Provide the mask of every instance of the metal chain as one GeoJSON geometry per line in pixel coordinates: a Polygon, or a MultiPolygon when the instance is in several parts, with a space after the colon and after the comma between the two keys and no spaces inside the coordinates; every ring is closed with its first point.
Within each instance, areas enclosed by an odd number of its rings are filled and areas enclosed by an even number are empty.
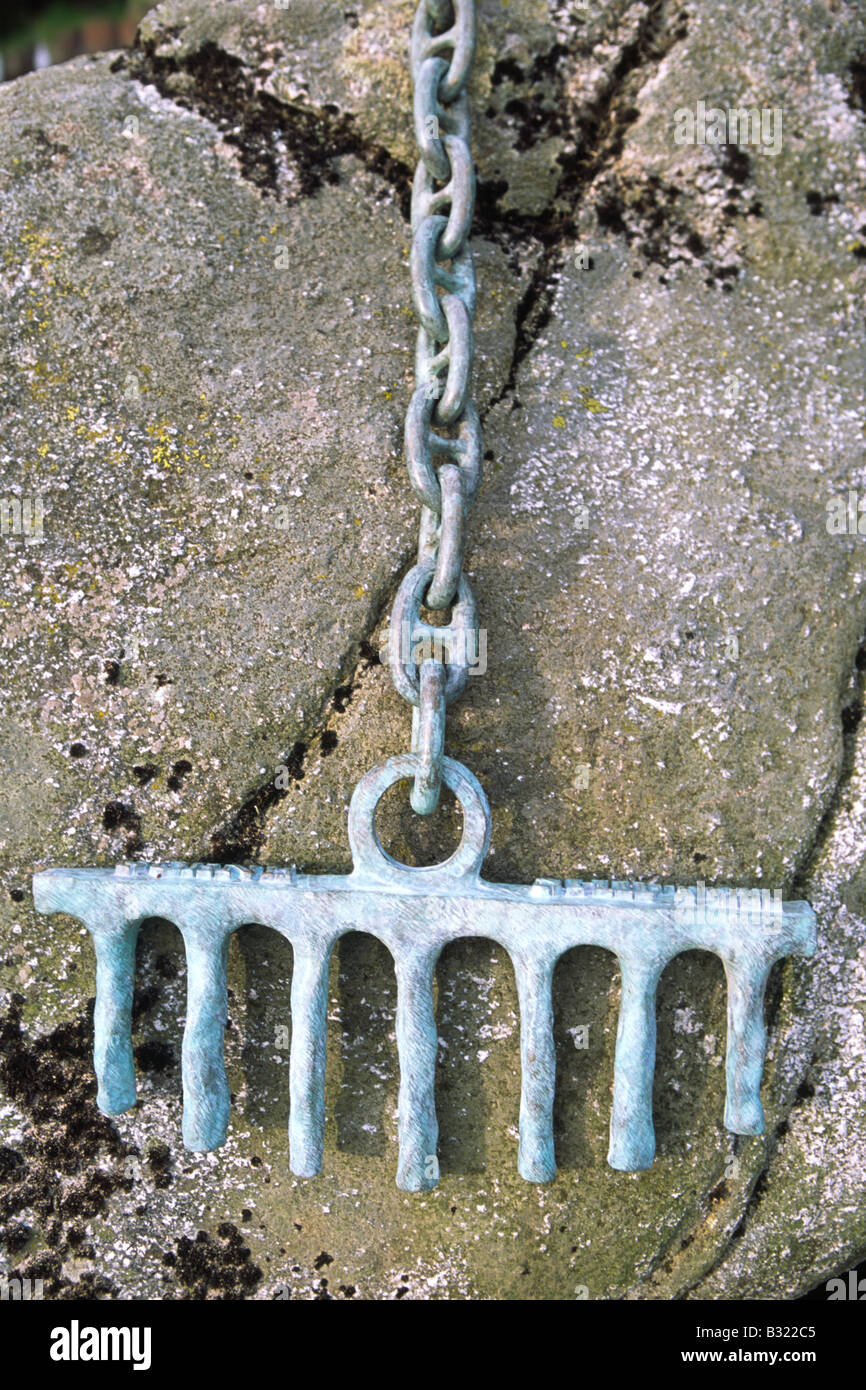
{"type": "Polygon", "coordinates": [[[469,109],[465,89],[474,56],[476,36],[474,0],[421,0],[415,13],[410,51],[414,93],[414,126],[420,157],[413,182],[411,272],[413,299],[420,323],[416,348],[416,383],[405,421],[405,450],[410,482],[422,503],[417,563],[401,583],[391,615],[389,657],[396,690],[413,706],[411,750],[421,762],[410,797],[414,811],[429,815],[437,805],[441,786],[446,706],[463,691],[478,644],[477,606],[462,567],[466,510],[476,496],[481,480],[482,440],[480,420],[470,396],[476,285],[468,238],[474,208],[475,172],[469,145],[469,109]],[[449,625],[438,627],[420,621],[421,605],[436,612],[454,607],[449,625]],[[445,458],[436,472],[433,456],[445,458]]]}

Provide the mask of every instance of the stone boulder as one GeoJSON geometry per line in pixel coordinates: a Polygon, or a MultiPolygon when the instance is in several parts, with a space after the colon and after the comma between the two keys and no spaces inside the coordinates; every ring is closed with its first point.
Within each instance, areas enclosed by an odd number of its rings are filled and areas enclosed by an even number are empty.
{"type": "MultiPolygon", "coordinates": [[[[176,929],[154,921],[140,941],[135,1017],[140,1104],[126,1116],[99,1116],[90,1063],[94,955],[80,923],[33,912],[31,873],[49,864],[109,865],[121,857],[294,863],[308,872],[347,871],[346,805],[361,771],[409,746],[409,715],[379,657],[390,604],[414,552],[418,509],[402,461],[402,422],[414,379],[408,208],[414,158],[406,45],[413,5],[296,0],[288,7],[169,0],[148,15],[130,52],[76,60],[0,87],[3,488],[23,522],[0,539],[2,655],[0,1186],[6,1266],[45,1277],[51,1297],[676,1298],[791,1298],[855,1261],[866,1247],[862,1198],[866,757],[859,734],[866,599],[857,507],[864,491],[862,355],[866,185],[862,40],[853,17],[806,6],[609,1],[586,9],[539,0],[479,4],[480,42],[470,90],[479,191],[472,243],[478,276],[475,391],[485,428],[485,481],[470,517],[467,567],[487,635],[487,670],[450,711],[447,750],[481,778],[494,813],[487,877],[520,883],[548,875],[767,885],[810,900],[819,914],[819,954],[775,968],[767,999],[766,1135],[738,1140],[724,1131],[725,980],[719,960],[695,951],[675,959],[661,981],[655,1095],[657,1161],[646,1174],[616,1173],[605,1165],[619,982],[613,958],[591,948],[569,953],[556,972],[558,1178],[537,1188],[517,1177],[518,1009],[510,962],[491,942],[451,946],[438,968],[440,1186],[426,1195],[396,1190],[395,979],[385,947],[362,935],[343,939],[332,964],[325,1167],[315,1181],[292,1178],[287,1161],[290,948],[255,925],[232,941],[227,1054],[234,1106],[227,1146],[198,1156],[180,1146],[180,1067],[185,968],[176,929]],[[755,141],[701,144],[697,106],[768,112],[755,141]]],[[[382,803],[382,837],[408,862],[442,857],[458,832],[454,798],[419,826],[398,789],[382,803]]]]}

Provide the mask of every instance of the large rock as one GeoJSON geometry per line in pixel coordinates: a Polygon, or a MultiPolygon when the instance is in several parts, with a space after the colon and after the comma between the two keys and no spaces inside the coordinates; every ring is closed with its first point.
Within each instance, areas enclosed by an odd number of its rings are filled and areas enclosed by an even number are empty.
{"type": "MultiPolygon", "coordinates": [[[[46,863],[109,863],[129,851],[147,858],[255,857],[323,871],[349,868],[345,805],[361,770],[408,745],[408,713],[376,656],[392,595],[412,552],[418,512],[399,457],[413,346],[405,216],[413,159],[405,46],[412,5],[164,5],[147,16],[132,54],[77,62],[0,87],[7,236],[2,274],[4,473],[8,493],[45,499],[44,539],[3,538],[4,790],[0,827],[6,1011],[0,1136],[9,1263],[44,1271],[55,1294],[118,1293],[345,1296],[600,1298],[794,1296],[862,1251],[863,1082],[854,1065],[863,1022],[857,948],[863,929],[859,646],[866,621],[860,537],[827,530],[827,501],[864,485],[862,447],[863,123],[850,75],[857,35],[837,18],[832,38],[809,9],[610,4],[587,13],[528,0],[484,7],[472,92],[479,181],[476,394],[486,422],[486,479],[471,521],[469,568],[488,638],[488,672],[451,711],[448,750],[481,776],[494,810],[489,877],[585,874],[767,884],[812,897],[821,920],[818,958],[777,968],[770,988],[765,1137],[735,1140],[722,1129],[725,992],[720,962],[692,952],[671,964],[660,985],[655,1167],[635,1176],[605,1166],[619,976],[604,952],[570,953],[556,974],[559,1178],[537,1189],[515,1175],[518,1007],[508,958],[485,942],[451,947],[439,968],[441,1187],[419,1198],[395,1191],[394,969],[378,942],[347,937],[334,961],[325,1172],[313,1182],[287,1174],[288,947],[254,926],[232,943],[228,1059],[236,1107],[226,1149],[203,1158],[182,1151],[178,1118],[183,960],[173,928],[148,927],[141,947],[136,1036],[141,1105],[115,1122],[97,1116],[88,1058],[93,955],[77,923],[33,915],[29,875],[46,863]],[[674,143],[674,113],[697,102],[781,109],[780,151],[674,143]],[[574,1029],[589,1024],[589,1049],[575,1050],[574,1029]]],[[[456,832],[453,804],[419,826],[395,792],[382,812],[383,832],[403,857],[441,854],[456,832]]]]}

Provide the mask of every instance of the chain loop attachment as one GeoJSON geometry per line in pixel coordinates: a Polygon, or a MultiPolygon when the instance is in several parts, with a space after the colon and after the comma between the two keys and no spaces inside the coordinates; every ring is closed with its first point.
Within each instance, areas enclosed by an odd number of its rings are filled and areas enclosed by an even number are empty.
{"type": "MultiPolygon", "coordinates": [[[[429,56],[447,52],[452,54],[446,77],[440,84],[439,95],[442,102],[451,103],[456,99],[466,85],[474,58],[476,42],[475,6],[472,0],[453,0],[454,22],[449,28],[438,34],[432,34],[428,26],[428,7],[426,0],[422,0],[416,11],[413,27],[411,46],[412,67],[415,72],[429,56]]],[[[440,3],[435,3],[436,22],[440,19],[444,6],[440,3]]]]}
{"type": "Polygon", "coordinates": [[[430,815],[437,806],[441,788],[446,712],[445,686],[447,670],[440,660],[426,659],[421,664],[419,678],[419,705],[413,708],[411,749],[419,761],[419,769],[414,778],[410,799],[413,810],[422,815],[430,815]]]}
{"type": "Polygon", "coordinates": [[[463,416],[458,425],[456,438],[447,438],[431,431],[431,418],[438,399],[423,384],[413,393],[405,423],[405,441],[406,459],[411,485],[421,501],[437,515],[441,514],[441,488],[432,464],[432,454],[445,454],[458,465],[463,475],[464,500],[468,507],[475,500],[481,481],[482,438],[480,420],[473,404],[468,402],[463,416]]]}
{"type": "Polygon", "coordinates": [[[477,655],[479,639],[476,602],[468,581],[461,572],[450,624],[437,627],[422,621],[419,613],[434,570],[433,561],[414,566],[404,577],[393,606],[389,632],[389,662],[393,681],[400,695],[415,707],[420,701],[420,685],[417,667],[427,658],[443,660],[446,666],[445,701],[450,704],[463,690],[469,675],[470,657],[477,655]]]}
{"type": "Polygon", "coordinates": [[[470,122],[466,87],[477,41],[474,0],[418,0],[410,49],[413,85],[413,117],[419,156],[412,189],[410,262],[413,300],[419,320],[415,357],[416,384],[405,420],[405,453],[410,482],[422,503],[417,565],[403,578],[392,611],[389,636],[390,671],[398,692],[412,705],[413,809],[430,815],[438,801],[443,773],[446,705],[464,690],[470,667],[480,652],[475,600],[463,570],[465,515],[480,486],[483,445],[479,415],[470,397],[476,286],[472,254],[468,242],[475,200],[475,173],[469,146],[470,122]],[[419,620],[422,604],[437,612],[452,608],[451,623],[438,627],[419,620]],[[433,456],[444,456],[437,473],[433,456]]]}
{"type": "Polygon", "coordinates": [[[424,219],[446,207],[450,207],[447,224],[439,239],[439,253],[442,259],[450,259],[458,255],[466,243],[473,218],[475,195],[475,178],[471,155],[467,141],[459,135],[444,134],[442,140],[450,165],[450,179],[442,189],[434,190],[434,179],[423,160],[418,162],[413,186],[412,203],[412,230],[413,236],[424,219]]]}
{"type": "Polygon", "coordinates": [[[412,752],[390,758],[366,774],[356,786],[350,802],[348,821],[348,836],[353,859],[353,875],[362,882],[398,888],[406,886],[434,885],[445,890],[452,886],[459,891],[465,883],[477,880],[489,847],[491,822],[489,806],[484,792],[475,776],[462,763],[447,757],[442,758],[442,779],[457,798],[463,814],[463,834],[457,849],[445,862],[428,866],[408,866],[396,860],[383,849],[374,824],[376,809],[382,796],[395,782],[414,776],[419,769],[418,759],[412,752]]]}
{"type": "Polygon", "coordinates": [[[448,340],[444,347],[437,351],[435,343],[427,333],[423,326],[419,327],[416,345],[416,375],[421,380],[428,381],[443,368],[447,368],[444,385],[430,390],[434,403],[433,420],[441,426],[457,422],[464,413],[467,406],[473,357],[472,325],[461,299],[456,295],[445,295],[441,301],[448,326],[448,340]]]}
{"type": "Polygon", "coordinates": [[[453,257],[443,257],[452,261],[453,271],[443,268],[440,243],[442,235],[448,231],[448,219],[439,213],[427,217],[419,223],[413,238],[410,261],[414,303],[420,321],[430,336],[438,342],[447,342],[450,336],[444,302],[436,294],[437,285],[450,292],[445,298],[456,296],[461,301],[467,320],[475,314],[476,284],[472,254],[467,244],[453,257]]]}
{"type": "MultiPolygon", "coordinates": [[[[442,467],[439,475],[442,503],[441,515],[438,519],[437,529],[434,573],[427,592],[426,605],[433,610],[443,610],[451,605],[462,573],[465,512],[462,475],[457,465],[451,464],[442,467]]],[[[425,539],[424,513],[422,513],[422,545],[425,539]]]]}

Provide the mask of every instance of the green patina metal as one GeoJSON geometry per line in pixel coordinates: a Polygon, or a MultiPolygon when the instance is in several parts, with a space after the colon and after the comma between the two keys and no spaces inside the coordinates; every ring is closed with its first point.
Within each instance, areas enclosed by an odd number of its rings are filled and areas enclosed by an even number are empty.
{"type": "Polygon", "coordinates": [[[405,753],[370,771],[357,786],[350,805],[349,834],[354,866],[351,875],[298,875],[294,870],[205,865],[120,865],[114,870],[51,869],[34,876],[34,894],[39,911],[65,911],[85,921],[98,955],[95,1052],[100,1108],[113,1115],[136,1104],[131,1028],[136,940],[141,922],[156,915],[174,921],[184,937],[188,971],[188,1004],[183,1046],[184,1143],[193,1150],[212,1150],[226,1139],[230,1101],[223,1059],[228,942],[232,932],[251,921],[273,927],[292,943],[294,958],[291,997],[290,1160],[293,1173],[311,1178],[321,1167],[324,1133],[324,1083],[329,960],[335,942],[350,930],[370,933],[386,944],[394,958],[398,991],[396,1029],[400,1062],[398,1186],[411,1191],[432,1188],[439,1177],[434,1086],[438,1045],[433,995],[435,964],[445,944],[464,937],[484,937],[502,944],[513,961],[520,1005],[522,1077],[518,1168],[527,1181],[548,1182],[556,1173],[553,1136],[555,1064],[551,988],[556,960],[574,945],[599,945],[613,952],[620,964],[622,984],[608,1162],[617,1169],[640,1170],[652,1164],[655,1146],[652,1113],[656,986],[666,964],[681,951],[701,947],[722,957],[728,982],[726,1127],[737,1134],[760,1134],[764,1123],[759,1091],[765,1048],[763,1004],[767,975],[773,962],[794,951],[807,955],[815,950],[815,916],[805,902],[785,903],[767,890],[710,890],[619,882],[541,879],[531,886],[490,883],[479,876],[491,836],[489,808],[477,779],[458,763],[444,758],[443,777],[464,808],[464,833],[451,859],[423,869],[401,865],[382,849],[375,830],[375,806],[389,786],[418,772],[418,758],[405,753]]]}

